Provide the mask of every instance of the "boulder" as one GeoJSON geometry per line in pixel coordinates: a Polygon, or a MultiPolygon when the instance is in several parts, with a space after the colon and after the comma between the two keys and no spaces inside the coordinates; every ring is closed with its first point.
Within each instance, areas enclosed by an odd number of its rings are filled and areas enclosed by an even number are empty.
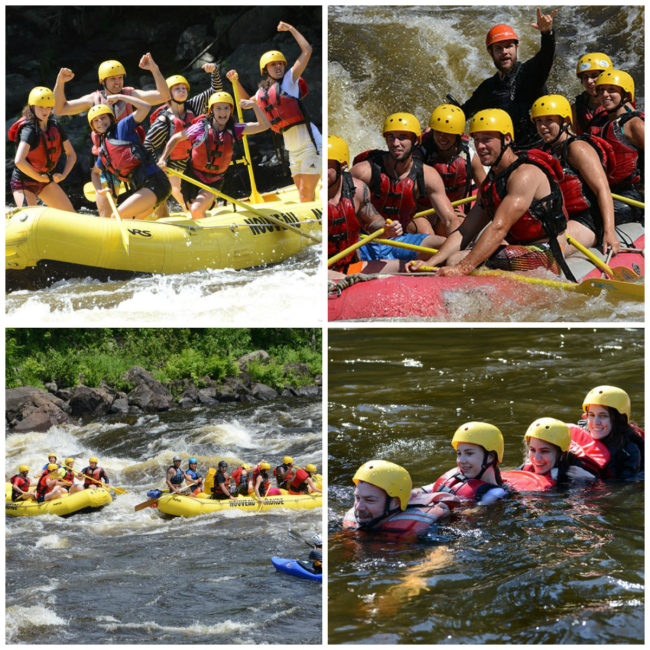
{"type": "Polygon", "coordinates": [[[278,392],[271,387],[261,383],[254,383],[251,389],[251,394],[255,399],[262,400],[273,400],[278,398],[278,392]]]}
{"type": "Polygon", "coordinates": [[[318,386],[310,385],[308,386],[303,386],[296,389],[296,395],[302,397],[307,397],[318,396],[320,392],[318,386]]]}
{"type": "Polygon", "coordinates": [[[46,431],[52,426],[59,424],[70,422],[71,418],[66,411],[68,406],[60,399],[44,390],[31,386],[22,387],[5,390],[5,412],[7,425],[11,431],[46,431]]]}
{"type": "Polygon", "coordinates": [[[54,382],[49,382],[45,384],[44,383],[45,388],[48,392],[54,394],[55,396],[58,390],[57,384],[54,382]]]}
{"type": "Polygon", "coordinates": [[[199,389],[198,394],[200,404],[214,404],[218,402],[217,397],[217,389],[211,385],[210,387],[199,389]]]}
{"type": "Polygon", "coordinates": [[[112,403],[109,412],[112,414],[125,414],[129,412],[129,405],[128,400],[126,396],[115,399],[112,403]]]}
{"type": "Polygon", "coordinates": [[[80,417],[91,416],[93,417],[105,415],[110,412],[111,406],[114,400],[114,396],[104,389],[98,388],[92,388],[85,386],[77,386],[70,399],[69,404],[71,414],[75,417],[80,417]]]}
{"type": "Polygon", "coordinates": [[[250,397],[250,391],[245,385],[236,379],[231,378],[227,378],[223,384],[216,390],[215,398],[220,402],[245,401],[252,401],[248,399],[243,399],[246,397],[250,397]]]}
{"type": "Polygon", "coordinates": [[[248,365],[252,361],[256,361],[260,363],[265,365],[270,362],[270,357],[268,353],[264,350],[258,350],[242,356],[235,362],[239,365],[240,370],[245,371],[248,365]]]}
{"type": "Polygon", "coordinates": [[[187,408],[193,406],[199,402],[199,392],[197,388],[193,384],[186,387],[186,388],[177,399],[177,403],[183,408],[187,408]]]}
{"type": "Polygon", "coordinates": [[[169,410],[172,405],[173,398],[171,394],[159,381],[157,387],[155,384],[151,386],[141,383],[128,394],[128,403],[141,409],[148,412],[163,411],[169,410]]]}

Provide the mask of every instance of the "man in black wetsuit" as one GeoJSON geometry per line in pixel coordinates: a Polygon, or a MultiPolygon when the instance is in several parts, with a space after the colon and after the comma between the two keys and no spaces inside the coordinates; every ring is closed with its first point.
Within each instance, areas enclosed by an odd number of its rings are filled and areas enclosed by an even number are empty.
{"type": "Polygon", "coordinates": [[[548,15],[543,15],[538,7],[537,12],[537,23],[530,24],[541,32],[541,48],[535,56],[523,63],[517,61],[519,39],[514,30],[507,25],[496,25],[489,31],[486,40],[487,49],[497,69],[496,74],[482,82],[472,95],[461,107],[468,119],[481,110],[499,108],[509,113],[514,125],[514,138],[517,148],[526,148],[539,139],[534,126],[529,117],[529,112],[533,102],[539,97],[548,93],[545,85],[552,66],[555,50],[555,38],[553,28],[553,19],[557,10],[548,15]]]}

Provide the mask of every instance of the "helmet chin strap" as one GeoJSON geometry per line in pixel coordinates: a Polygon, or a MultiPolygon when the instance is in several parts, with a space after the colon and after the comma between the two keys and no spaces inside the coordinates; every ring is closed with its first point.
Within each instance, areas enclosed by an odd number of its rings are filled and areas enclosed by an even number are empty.
{"type": "Polygon", "coordinates": [[[621,108],[625,108],[626,110],[630,110],[624,105],[627,100],[628,93],[627,92],[623,94],[621,94],[621,98],[617,106],[610,110],[606,109],[607,114],[613,113],[617,111],[621,108]]]}
{"type": "Polygon", "coordinates": [[[509,147],[510,148],[512,145],[512,141],[507,145],[505,145],[505,135],[502,133],[500,134],[501,138],[501,151],[498,157],[495,162],[490,166],[492,167],[496,167],[499,163],[502,158],[502,157],[509,147]]]}
{"type": "Polygon", "coordinates": [[[557,136],[550,142],[547,144],[552,147],[558,140],[562,135],[564,133],[568,130],[568,125],[565,121],[561,126],[557,136]]]}
{"type": "Polygon", "coordinates": [[[390,509],[390,502],[393,497],[390,497],[387,493],[385,500],[384,510],[383,514],[379,516],[374,518],[368,522],[359,525],[360,528],[372,528],[378,523],[389,516],[398,512],[401,511],[401,507],[390,509]]]}
{"type": "Polygon", "coordinates": [[[488,463],[488,458],[491,452],[484,451],[484,456],[480,471],[476,477],[473,477],[477,480],[480,479],[488,468],[494,465],[494,461],[488,463]]]}

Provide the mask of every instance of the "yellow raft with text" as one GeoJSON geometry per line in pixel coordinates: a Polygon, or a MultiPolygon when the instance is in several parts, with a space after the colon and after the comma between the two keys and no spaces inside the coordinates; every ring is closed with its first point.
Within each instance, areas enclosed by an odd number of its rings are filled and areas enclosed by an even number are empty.
{"type": "Polygon", "coordinates": [[[113,501],[110,492],[102,488],[88,489],[45,502],[39,503],[32,500],[26,501],[22,500],[16,501],[11,500],[12,487],[10,482],[6,482],[6,491],[5,514],[11,516],[34,516],[50,514],[64,517],[83,512],[87,512],[100,509],[113,501]]]}

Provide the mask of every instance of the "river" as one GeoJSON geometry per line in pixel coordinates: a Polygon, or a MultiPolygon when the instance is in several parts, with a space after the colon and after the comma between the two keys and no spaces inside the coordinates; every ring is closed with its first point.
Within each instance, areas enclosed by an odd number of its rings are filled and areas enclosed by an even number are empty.
{"type": "Polygon", "coordinates": [[[322,399],[297,398],[260,404],[235,404],[150,415],[109,417],[76,425],[56,427],[45,433],[11,434],[6,441],[6,472],[14,473],[18,464],[28,462],[35,474],[51,450],[74,457],[79,470],[90,455],[97,455],[113,484],[129,491],[99,512],[64,519],[54,516],[6,518],[6,643],[61,644],[265,644],[288,638],[295,643],[321,643],[321,585],[278,574],[269,562],[272,555],[306,559],[310,549],[287,535],[290,528],[309,540],[321,531],[321,509],[298,511],[272,511],[260,514],[232,511],[188,519],[164,519],[151,507],[134,513],[134,506],[147,499],[146,490],[162,486],[173,453],[186,458],[195,455],[203,474],[220,460],[257,462],[263,457],[275,466],[286,453],[292,455],[297,464],[322,463],[322,399]]]}
{"type": "Polygon", "coordinates": [[[411,545],[379,544],[340,530],[341,519],[354,500],[352,478],[360,464],[375,457],[390,460],[409,469],[415,486],[432,482],[456,464],[450,441],[456,428],[469,420],[484,420],[498,425],[505,437],[504,469],[517,467],[523,460],[522,438],[527,426],[538,416],[552,416],[573,423],[580,417],[583,397],[597,384],[621,385],[632,397],[632,419],[644,427],[644,334],[642,329],[549,328],[381,329],[329,329],[328,455],[329,497],[329,643],[419,644],[585,644],[643,643],[644,635],[644,482],[602,484],[537,495],[517,495],[493,506],[472,508],[439,525],[424,541],[411,545]]]}
{"type": "MultiPolygon", "coordinates": [[[[483,80],[496,73],[485,47],[485,35],[495,23],[511,24],[519,36],[519,61],[528,60],[539,50],[540,33],[529,25],[536,20],[536,5],[518,6],[373,6],[329,6],[328,11],[328,132],[343,137],[349,145],[351,157],[371,148],[386,148],[380,129],[388,113],[405,111],[415,114],[424,129],[434,108],[445,101],[448,92],[462,104],[483,80]]],[[[554,20],[556,36],[556,56],[547,85],[550,92],[564,94],[571,100],[583,90],[574,74],[578,58],[586,52],[601,51],[609,54],[615,66],[629,72],[635,80],[635,95],[640,111],[644,106],[644,6],[560,6],[554,20]]],[[[575,321],[643,321],[643,303],[614,303],[599,295],[580,301],[567,292],[557,292],[554,297],[542,303],[552,302],[551,312],[543,305],[520,306],[509,301],[493,311],[488,320],[536,321],[540,320],[575,321]]],[[[470,306],[466,310],[472,320],[482,320],[470,306]]]]}

